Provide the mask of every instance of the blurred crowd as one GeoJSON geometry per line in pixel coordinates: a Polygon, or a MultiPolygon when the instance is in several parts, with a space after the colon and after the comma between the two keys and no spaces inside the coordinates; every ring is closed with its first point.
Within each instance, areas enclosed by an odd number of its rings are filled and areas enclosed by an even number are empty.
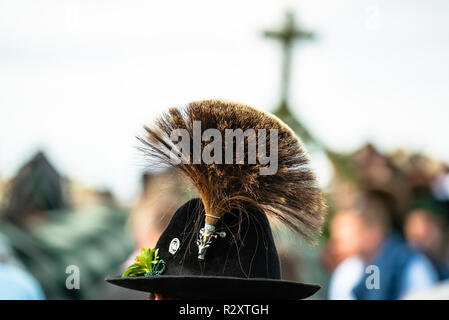
{"type": "MultiPolygon", "coordinates": [[[[336,173],[329,190],[331,209],[328,226],[329,238],[321,255],[321,262],[331,274],[328,291],[328,299],[388,299],[431,298],[434,291],[449,278],[448,226],[449,210],[449,171],[447,165],[421,154],[413,154],[400,150],[388,155],[378,152],[373,145],[368,145],[348,156],[348,165],[351,175],[336,173]]],[[[449,289],[445,297],[449,299],[449,289]]]]}
{"type": "MultiPolygon", "coordinates": [[[[311,245],[276,221],[271,221],[280,258],[283,279],[320,284],[324,287],[312,298],[319,299],[384,299],[449,298],[449,228],[449,168],[446,164],[421,154],[410,153],[400,150],[386,155],[369,144],[350,154],[340,154],[340,164],[334,168],[334,175],[324,193],[327,197],[328,215],[323,234],[316,245],[311,245]]],[[[147,299],[146,295],[129,290],[117,289],[106,285],[103,280],[107,274],[119,274],[129,265],[140,248],[154,246],[177,208],[197,193],[174,171],[146,173],[142,176],[141,192],[134,204],[127,208],[121,207],[109,191],[82,188],[60,175],[43,153],[40,152],[21,168],[15,177],[0,184],[1,209],[0,222],[0,299],[147,299]],[[67,286],[68,275],[65,268],[71,264],[80,268],[81,288],[73,290],[67,286]]]]}
{"type": "Polygon", "coordinates": [[[95,299],[108,297],[108,288],[104,281],[105,275],[117,272],[120,265],[132,252],[134,246],[130,233],[124,228],[129,215],[129,210],[120,206],[108,190],[100,190],[84,187],[60,174],[46,155],[42,152],[37,152],[31,159],[27,160],[13,177],[0,182],[0,299],[95,299]]]}
{"type": "MultiPolygon", "coordinates": [[[[438,298],[449,298],[449,292],[438,290],[449,277],[449,234],[447,230],[449,223],[449,169],[446,164],[421,154],[398,150],[390,154],[382,154],[370,143],[355,152],[340,156],[340,165],[334,168],[334,175],[326,191],[329,213],[323,236],[319,240],[318,245],[311,245],[275,221],[271,221],[281,263],[283,278],[296,281],[321,283],[324,288],[314,298],[341,299],[387,299],[432,298],[432,292],[438,292],[438,298]]],[[[131,212],[131,223],[135,240],[140,246],[154,246],[160,233],[164,230],[174,210],[184,201],[194,194],[174,172],[164,172],[144,177],[144,196],[131,212]]]]}

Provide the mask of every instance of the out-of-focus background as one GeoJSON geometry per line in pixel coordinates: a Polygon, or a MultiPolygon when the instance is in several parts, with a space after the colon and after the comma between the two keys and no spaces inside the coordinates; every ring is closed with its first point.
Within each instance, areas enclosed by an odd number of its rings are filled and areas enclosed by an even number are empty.
{"type": "Polygon", "coordinates": [[[223,98],[246,103],[274,113],[289,124],[305,143],[329,206],[323,235],[314,247],[274,222],[273,227],[285,279],[322,284],[314,299],[368,299],[449,298],[449,232],[449,148],[447,143],[449,114],[449,2],[442,0],[239,1],[47,0],[0,0],[0,299],[147,299],[146,294],[107,285],[103,280],[106,275],[122,272],[140,247],[153,247],[176,208],[195,194],[172,172],[149,172],[135,137],[143,134],[142,127],[168,107],[206,98],[223,98]]]}

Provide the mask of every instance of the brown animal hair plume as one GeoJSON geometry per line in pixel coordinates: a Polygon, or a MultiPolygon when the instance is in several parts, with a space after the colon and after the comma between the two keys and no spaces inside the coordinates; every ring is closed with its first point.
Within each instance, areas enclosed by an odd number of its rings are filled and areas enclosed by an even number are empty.
{"type": "MultiPolygon", "coordinates": [[[[159,117],[151,127],[145,127],[146,136],[140,140],[145,144],[143,148],[153,165],[160,163],[177,168],[187,177],[196,188],[202,200],[206,214],[219,218],[225,213],[234,210],[250,215],[252,210],[258,210],[276,218],[310,240],[312,235],[320,231],[325,213],[323,199],[314,174],[308,166],[309,160],[299,139],[288,126],[274,116],[247,105],[221,100],[204,100],[190,103],[183,107],[170,109],[159,117]],[[225,155],[225,129],[254,129],[256,133],[260,129],[266,129],[266,149],[270,150],[270,130],[277,129],[278,133],[278,142],[277,173],[270,175],[260,175],[260,169],[268,166],[261,163],[258,153],[256,164],[248,164],[248,150],[244,150],[245,160],[243,164],[235,164],[236,157],[234,156],[234,164],[217,163],[207,164],[202,161],[198,164],[194,164],[193,153],[194,121],[201,121],[201,134],[208,129],[217,129],[223,137],[222,154],[223,160],[225,155]],[[182,153],[185,160],[175,165],[170,154],[181,154],[180,146],[170,139],[172,132],[177,129],[187,130],[190,141],[190,154],[182,153]]],[[[201,152],[208,145],[209,141],[201,141],[201,152]]],[[[233,139],[233,151],[237,148],[237,139],[233,139]]],[[[244,137],[246,144],[252,138],[244,137]]]]}

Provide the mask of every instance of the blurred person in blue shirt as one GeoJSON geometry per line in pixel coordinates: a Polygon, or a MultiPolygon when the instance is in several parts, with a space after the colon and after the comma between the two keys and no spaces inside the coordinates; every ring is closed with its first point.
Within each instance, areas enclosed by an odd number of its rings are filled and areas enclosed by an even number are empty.
{"type": "Polygon", "coordinates": [[[323,254],[332,260],[332,266],[330,266],[333,270],[330,278],[328,290],[328,298],[331,300],[351,300],[356,298],[351,291],[359,281],[364,271],[363,261],[358,255],[361,247],[360,238],[361,222],[357,214],[349,210],[342,210],[336,212],[333,216],[329,226],[330,230],[330,238],[327,246],[328,250],[323,254]]]}
{"type": "Polygon", "coordinates": [[[430,190],[426,190],[422,187],[421,190],[414,189],[415,196],[415,200],[406,216],[404,227],[404,233],[408,243],[427,256],[437,271],[439,276],[439,280],[449,280],[449,264],[447,243],[448,219],[449,211],[445,202],[436,199],[430,190]]]}
{"type": "Polygon", "coordinates": [[[359,234],[360,240],[359,254],[364,264],[364,272],[352,291],[353,298],[363,300],[367,299],[388,300],[400,299],[411,293],[430,288],[438,282],[438,274],[428,259],[405,242],[400,235],[392,231],[391,221],[394,211],[394,200],[389,194],[379,191],[370,191],[359,196],[355,202],[354,214],[360,219],[361,225],[359,234]]]}
{"type": "Polygon", "coordinates": [[[35,278],[25,270],[17,260],[13,256],[6,238],[0,233],[0,300],[40,300],[45,298],[41,287],[35,278]]]}

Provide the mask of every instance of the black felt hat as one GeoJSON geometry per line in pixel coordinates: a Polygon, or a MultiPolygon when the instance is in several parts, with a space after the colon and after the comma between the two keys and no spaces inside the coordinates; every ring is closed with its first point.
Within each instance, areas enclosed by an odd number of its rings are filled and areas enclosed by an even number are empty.
{"type": "Polygon", "coordinates": [[[216,226],[216,231],[222,235],[217,237],[207,251],[207,258],[203,260],[198,259],[198,251],[194,229],[197,215],[204,216],[204,210],[200,199],[194,199],[189,201],[177,210],[168,226],[159,239],[156,246],[159,250],[159,259],[165,262],[165,272],[161,275],[130,277],[119,276],[105,278],[110,283],[127,288],[148,292],[158,293],[168,297],[179,298],[214,299],[302,299],[310,296],[320,289],[320,285],[306,284],[281,280],[279,260],[268,220],[264,214],[255,212],[244,217],[232,212],[224,214],[216,226]]]}
{"type": "Polygon", "coordinates": [[[300,140],[289,127],[273,115],[243,104],[220,100],[205,100],[191,103],[181,108],[172,108],[156,120],[154,126],[145,128],[147,135],[141,141],[152,166],[162,164],[179,170],[196,189],[200,197],[187,203],[178,209],[157,243],[157,252],[145,248],[141,256],[145,263],[138,261],[124,273],[132,277],[112,277],[105,279],[111,283],[125,287],[174,297],[215,299],[234,298],[298,299],[308,297],[318,290],[319,286],[281,280],[279,260],[267,216],[278,219],[287,226],[308,238],[320,231],[325,212],[321,191],[309,166],[309,160],[300,140]],[[173,133],[181,134],[181,142],[172,141],[173,133]],[[231,131],[241,138],[232,137],[231,131]]]}

